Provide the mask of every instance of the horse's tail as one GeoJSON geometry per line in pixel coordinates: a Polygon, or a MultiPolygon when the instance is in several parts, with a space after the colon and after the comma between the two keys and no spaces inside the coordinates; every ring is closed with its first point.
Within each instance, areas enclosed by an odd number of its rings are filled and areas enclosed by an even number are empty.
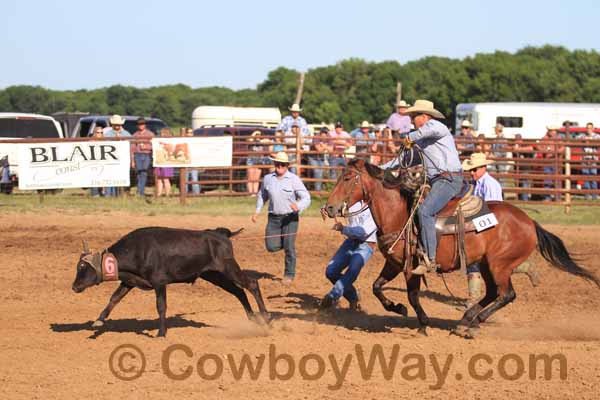
{"type": "Polygon", "coordinates": [[[600,279],[593,273],[581,267],[574,261],[560,238],[542,228],[538,223],[534,221],[538,243],[538,248],[542,256],[555,267],[559,269],[587,280],[595,284],[600,288],[600,279]]]}

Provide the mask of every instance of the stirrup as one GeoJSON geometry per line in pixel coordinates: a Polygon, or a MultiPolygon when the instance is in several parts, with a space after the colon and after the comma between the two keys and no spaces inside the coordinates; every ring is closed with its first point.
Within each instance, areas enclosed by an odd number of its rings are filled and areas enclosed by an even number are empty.
{"type": "Polygon", "coordinates": [[[419,255],[420,260],[418,266],[412,270],[412,275],[423,275],[430,272],[437,271],[438,265],[434,260],[430,261],[426,253],[421,251],[419,255]]]}

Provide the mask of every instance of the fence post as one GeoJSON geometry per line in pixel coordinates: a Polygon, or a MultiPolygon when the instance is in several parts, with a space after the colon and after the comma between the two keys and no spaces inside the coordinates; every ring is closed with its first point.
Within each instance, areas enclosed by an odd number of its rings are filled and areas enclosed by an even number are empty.
{"type": "Polygon", "coordinates": [[[180,175],[179,179],[180,191],[180,203],[181,205],[185,205],[186,201],[187,185],[187,168],[180,168],[180,175]]]}
{"type": "Polygon", "coordinates": [[[570,164],[571,156],[571,149],[568,145],[565,148],[565,176],[566,174],[565,183],[565,187],[566,191],[565,196],[565,213],[570,215],[571,211],[571,192],[570,194],[571,186],[571,178],[570,180],[571,172],[571,162],[570,164]]]}
{"type": "Polygon", "coordinates": [[[302,135],[300,130],[299,129],[296,135],[296,173],[300,178],[301,174],[301,151],[302,147],[301,142],[302,135]]]}

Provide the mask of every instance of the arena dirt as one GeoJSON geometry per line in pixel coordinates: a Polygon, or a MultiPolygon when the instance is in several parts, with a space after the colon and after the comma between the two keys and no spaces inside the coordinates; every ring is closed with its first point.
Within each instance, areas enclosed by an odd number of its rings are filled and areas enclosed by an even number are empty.
{"type": "MultiPolygon", "coordinates": [[[[255,225],[247,218],[144,216],[107,212],[87,216],[68,212],[48,214],[3,214],[0,221],[0,272],[0,399],[128,398],[335,399],[469,398],[474,399],[566,398],[597,399],[600,388],[600,290],[582,280],[552,268],[537,255],[534,259],[543,283],[534,289],[524,275],[513,276],[518,299],[493,317],[474,341],[448,335],[460,314],[438,276],[429,277],[429,289],[422,293],[422,302],[432,321],[428,337],[416,336],[414,311],[405,319],[385,311],[371,293],[371,285],[381,269],[383,257],[378,252],[363,271],[358,281],[364,313],[350,312],[343,300],[333,316],[316,317],[313,305],[329,288],[323,269],[342,239],[327,224],[316,218],[301,218],[296,281],[290,287],[282,286],[283,254],[267,254],[261,240],[236,240],[235,255],[242,267],[258,276],[265,302],[275,318],[269,328],[249,322],[235,297],[201,280],[192,285],[168,286],[168,338],[158,339],[154,292],[133,290],[114,310],[104,330],[95,332],[90,326],[106,304],[117,283],[106,283],[76,295],[71,289],[82,240],[87,238],[93,250],[104,248],[129,231],[142,226],[166,226],[187,228],[246,227],[245,237],[262,234],[265,216],[255,225]],[[140,377],[129,382],[116,377],[109,365],[110,358],[131,375],[141,356],[112,352],[120,345],[134,345],[144,353],[145,367],[140,377]],[[531,377],[530,355],[560,355],[566,362],[563,380],[560,376],[560,360],[553,364],[551,379],[545,379],[542,367],[531,377]],[[360,351],[365,359],[381,350],[388,363],[396,353],[396,367],[386,372],[377,361],[370,376],[359,364],[360,351]],[[244,358],[256,366],[262,359],[262,369],[253,378],[247,371],[236,377],[238,363],[244,358]],[[441,370],[449,362],[445,379],[434,367],[434,361],[441,370]],[[469,362],[474,363],[477,376],[469,374],[469,362]],[[341,375],[343,361],[349,359],[345,374],[341,375]],[[173,345],[180,345],[168,356],[166,350],[173,345]],[[476,377],[491,372],[485,379],[476,377]],[[276,360],[274,371],[269,362],[276,360]]],[[[598,246],[600,228],[553,226],[545,227],[561,236],[571,250],[584,255],[584,265],[599,274],[598,246]]],[[[467,281],[459,272],[446,276],[451,292],[464,298],[467,281]]],[[[404,280],[400,278],[388,285],[387,295],[407,305],[404,280]]]]}

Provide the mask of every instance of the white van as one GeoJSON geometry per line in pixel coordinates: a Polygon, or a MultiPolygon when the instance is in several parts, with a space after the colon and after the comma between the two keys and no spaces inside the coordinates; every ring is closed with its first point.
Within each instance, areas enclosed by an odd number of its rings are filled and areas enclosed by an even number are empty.
{"type": "Polygon", "coordinates": [[[530,103],[509,102],[505,103],[466,103],[458,104],[456,108],[456,132],[460,132],[460,126],[463,120],[469,120],[473,125],[475,131],[488,137],[495,137],[494,128],[498,122],[504,126],[504,136],[511,138],[518,132],[526,139],[539,139],[545,135],[547,126],[552,125],[562,126],[563,122],[570,121],[572,126],[584,127],[588,121],[600,126],[600,104],[584,103],[530,103]]]}
{"type": "Polygon", "coordinates": [[[44,139],[63,138],[63,132],[58,122],[52,117],[38,114],[14,113],[0,112],[0,159],[7,155],[10,167],[11,175],[18,175],[18,167],[17,144],[2,143],[3,140],[24,139],[28,139],[32,138],[39,139],[44,139]]]}
{"type": "Polygon", "coordinates": [[[275,128],[281,122],[281,111],[277,108],[255,107],[237,107],[215,106],[199,106],[192,112],[192,127],[194,130],[206,127],[251,126],[275,128]]]}

